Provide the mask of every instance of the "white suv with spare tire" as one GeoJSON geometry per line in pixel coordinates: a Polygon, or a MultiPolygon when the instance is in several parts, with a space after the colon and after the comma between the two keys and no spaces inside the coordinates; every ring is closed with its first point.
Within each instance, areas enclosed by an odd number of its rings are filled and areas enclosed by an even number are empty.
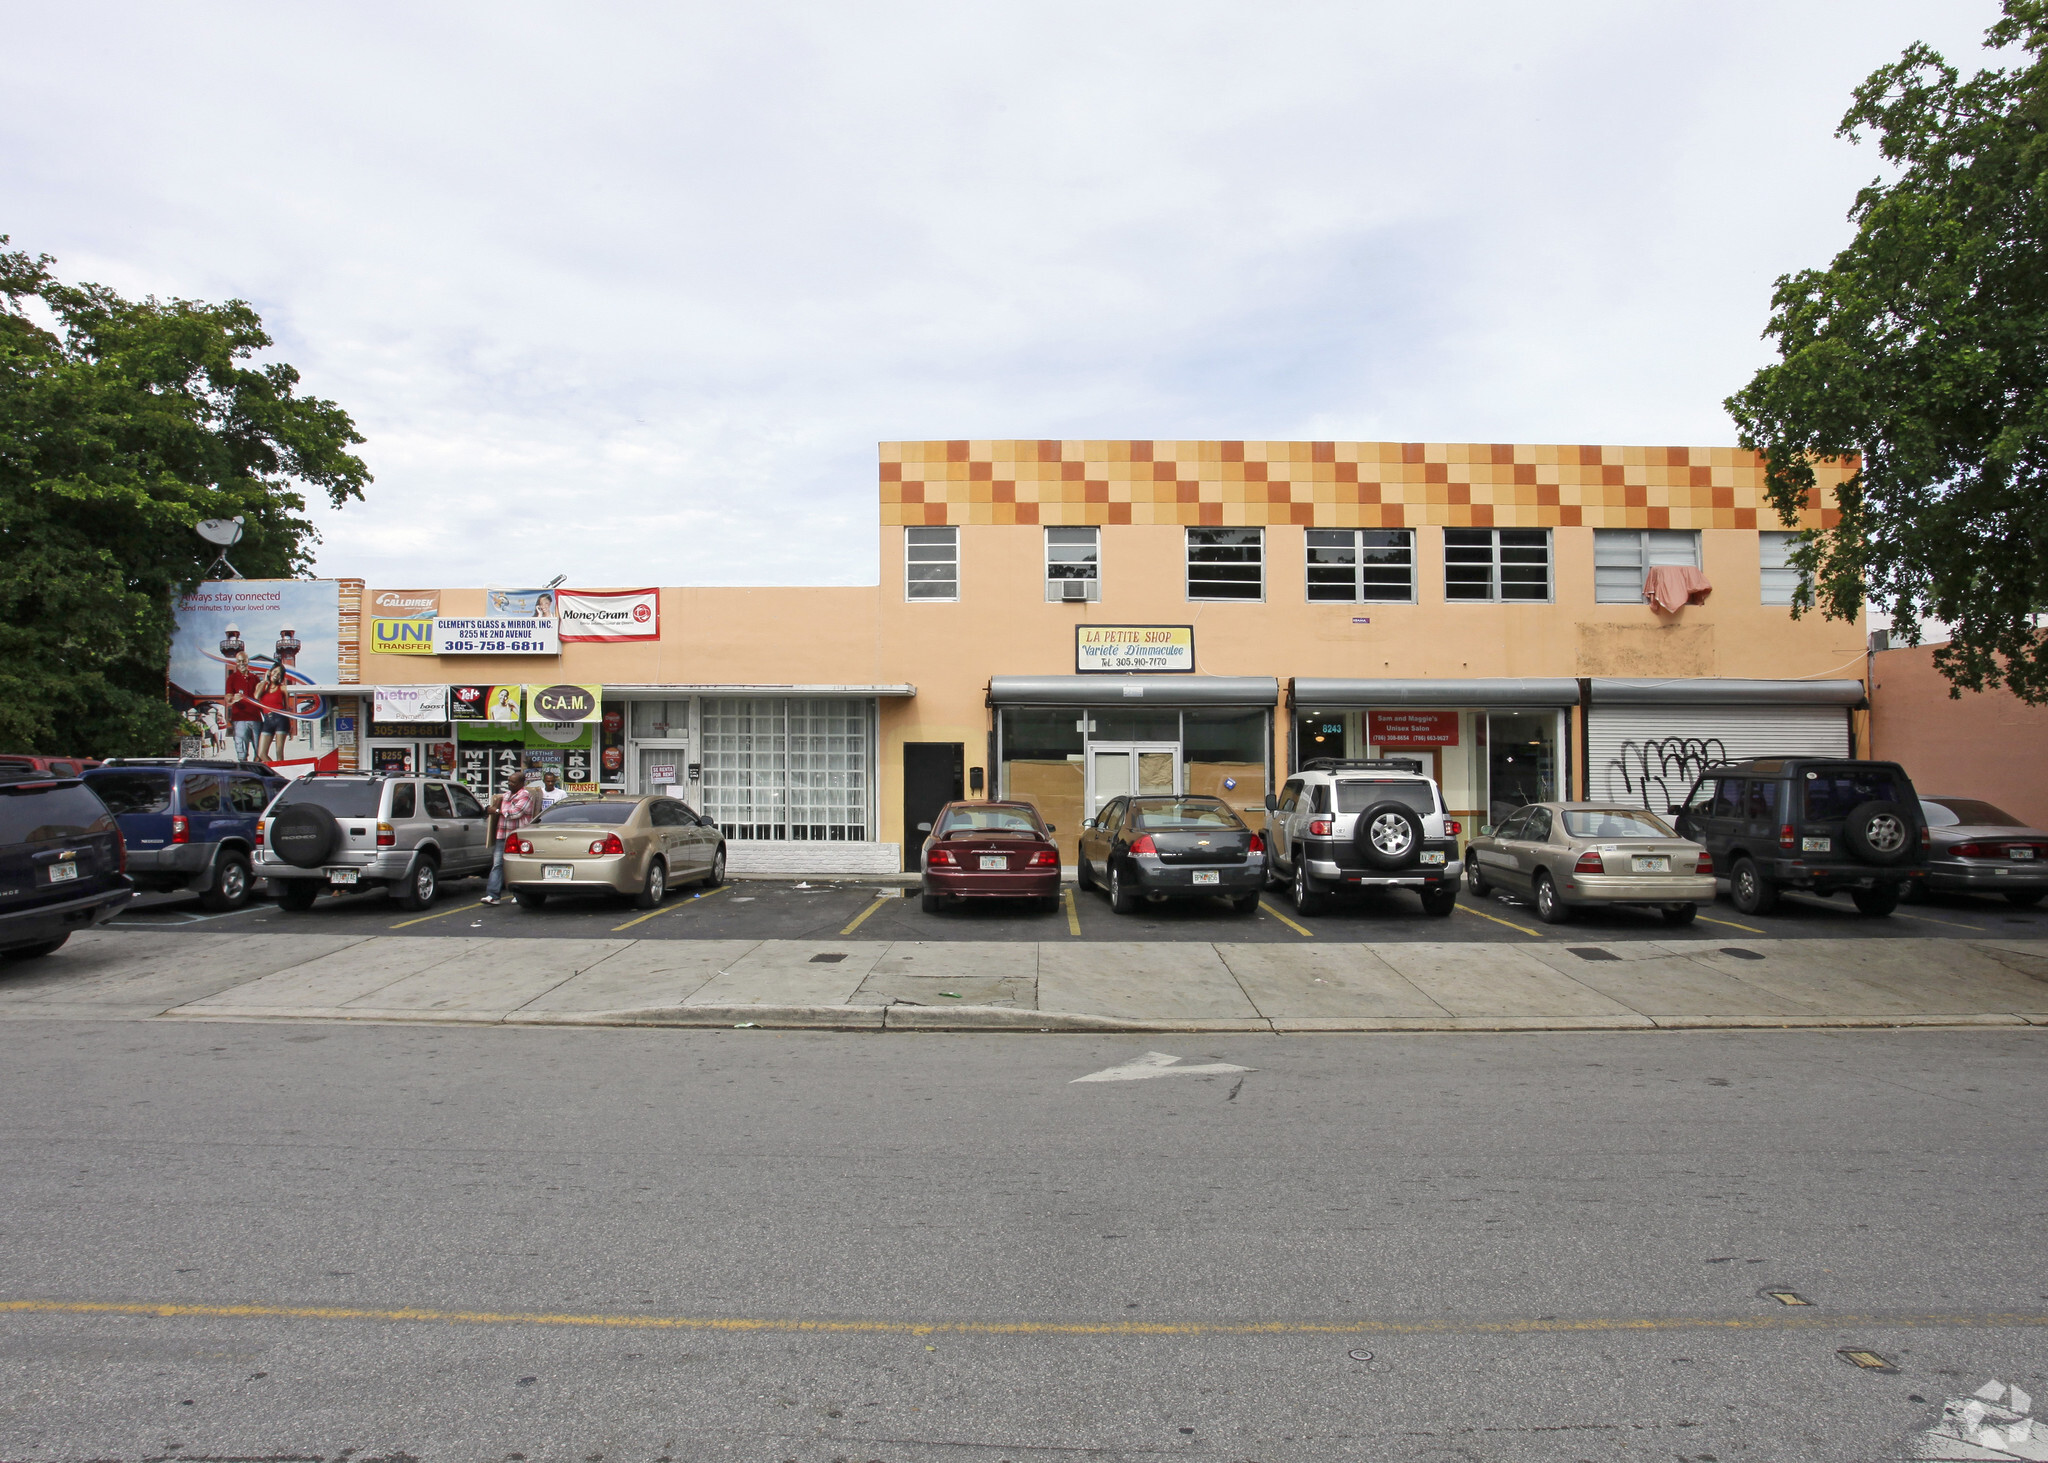
{"type": "Polygon", "coordinates": [[[268,880],[271,893],[286,910],[307,910],[323,891],[350,892],[366,886],[385,886],[405,909],[422,909],[434,902],[441,880],[487,874],[491,861],[487,813],[467,789],[453,779],[368,773],[311,773],[285,786],[266,810],[257,828],[254,874],[268,880]]]}
{"type": "Polygon", "coordinates": [[[1318,758],[1306,762],[1275,797],[1268,797],[1270,845],[1267,856],[1270,883],[1290,892],[1298,913],[1319,913],[1332,891],[1355,888],[1411,888],[1420,896],[1425,913],[1447,917],[1455,905],[1463,870],[1457,840],[1461,827],[1448,816],[1436,783],[1404,761],[1318,758]]]}

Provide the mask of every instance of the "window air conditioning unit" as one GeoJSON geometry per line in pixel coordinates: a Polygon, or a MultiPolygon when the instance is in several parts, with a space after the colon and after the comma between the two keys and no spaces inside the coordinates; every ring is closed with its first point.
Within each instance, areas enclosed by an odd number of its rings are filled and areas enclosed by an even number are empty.
{"type": "Polygon", "coordinates": [[[1081,579],[1067,579],[1062,582],[1061,597],[1062,601],[1085,601],[1088,597],[1089,582],[1081,579]]]}

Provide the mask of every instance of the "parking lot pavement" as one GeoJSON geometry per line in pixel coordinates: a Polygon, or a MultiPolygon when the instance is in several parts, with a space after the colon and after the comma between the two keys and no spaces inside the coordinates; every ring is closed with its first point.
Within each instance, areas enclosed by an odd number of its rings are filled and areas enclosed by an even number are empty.
{"type": "Polygon", "coordinates": [[[242,932],[360,937],[396,933],[433,937],[673,940],[819,940],[1017,942],[1057,941],[1287,943],[1319,940],[1342,942],[1572,943],[1644,940],[1728,944],[1750,939],[1999,939],[2048,937],[2048,910],[2019,910],[1999,900],[1963,896],[1904,906],[1886,919],[1862,916],[1847,899],[1786,895],[1771,916],[1742,916],[1724,901],[1702,909],[1695,925],[1674,931],[1651,910],[1588,910],[1562,926],[1543,925],[1526,904],[1465,893],[1450,917],[1426,916],[1414,894],[1374,890],[1346,897],[1325,914],[1300,917],[1279,893],[1268,894],[1255,916],[1234,915],[1221,902],[1148,904],[1129,917],[1113,914],[1101,894],[1068,888],[1059,912],[1042,912],[1011,902],[977,903],[927,915],[914,890],[850,880],[739,880],[714,891],[684,888],[651,913],[621,901],[558,898],[539,910],[482,905],[480,879],[446,885],[440,903],[422,915],[403,911],[381,891],[329,896],[304,913],[290,913],[261,898],[234,914],[207,916],[193,896],[144,895],[110,927],[190,933],[242,932]]]}

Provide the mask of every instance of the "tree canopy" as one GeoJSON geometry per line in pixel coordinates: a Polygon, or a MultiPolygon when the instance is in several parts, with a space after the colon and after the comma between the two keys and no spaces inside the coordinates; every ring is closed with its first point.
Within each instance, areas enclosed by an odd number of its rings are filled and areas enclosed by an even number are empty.
{"type": "Polygon", "coordinates": [[[2048,609],[2048,0],[2004,0],[2002,17],[1987,33],[1987,46],[2018,49],[2028,60],[1964,78],[1937,53],[1919,43],[1860,85],[1837,133],[1859,142],[1868,131],[1893,174],[1861,189],[1850,213],[1857,235],[1828,267],[1778,279],[1767,331],[1781,355],[1727,402],[1745,446],[1765,456],[1769,496],[1788,525],[1813,489],[1816,460],[1847,459],[1856,469],[1838,492],[1839,523],[1803,534],[1793,558],[1808,579],[1798,606],[1853,620],[1868,599],[1914,645],[1924,617],[1947,623],[1952,638],[1934,656],[1955,693],[2004,685],[2030,703],[2048,702],[2048,645],[2038,616],[2048,609]]]}
{"type": "Polygon", "coordinates": [[[0,234],[0,749],[103,755],[160,754],[172,747],[178,718],[167,702],[165,679],[174,597],[200,581],[216,551],[193,532],[201,519],[244,517],[244,537],[232,552],[236,566],[251,577],[294,577],[309,569],[317,532],[304,515],[306,489],[322,492],[335,508],[360,497],[371,474],[349,449],[364,440],[335,403],[298,395],[299,374],[289,365],[251,360],[272,344],[256,311],[243,301],[127,300],[102,285],[60,283],[48,257],[8,251],[0,234]]]}

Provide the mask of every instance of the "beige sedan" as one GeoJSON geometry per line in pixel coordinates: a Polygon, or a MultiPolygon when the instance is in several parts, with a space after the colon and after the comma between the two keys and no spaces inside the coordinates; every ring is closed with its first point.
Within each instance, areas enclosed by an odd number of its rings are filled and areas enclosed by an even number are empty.
{"type": "Polygon", "coordinates": [[[555,893],[629,894],[640,908],[656,908],[672,886],[697,879],[712,888],[724,880],[726,847],[717,825],[671,797],[631,797],[581,798],[559,802],[511,838],[505,860],[505,881],[521,907],[534,910],[555,893]]]}
{"type": "Polygon", "coordinates": [[[1538,803],[1515,810],[1499,827],[1484,826],[1466,849],[1467,878],[1474,894],[1483,896],[1496,889],[1529,898],[1544,922],[1563,923],[1578,906],[1626,904],[1657,906],[1667,924],[1690,925],[1700,904],[1714,901],[1717,886],[1710,856],[1701,845],[1678,836],[1662,818],[1643,809],[1595,802],[1538,803]]]}

